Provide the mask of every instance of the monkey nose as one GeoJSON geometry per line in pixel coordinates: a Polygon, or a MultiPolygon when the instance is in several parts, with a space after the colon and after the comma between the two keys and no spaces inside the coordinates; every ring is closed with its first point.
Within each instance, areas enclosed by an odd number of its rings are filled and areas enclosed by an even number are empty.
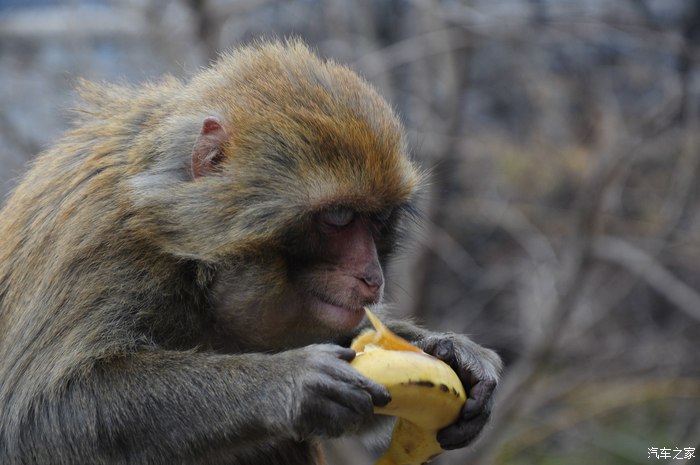
{"type": "Polygon", "coordinates": [[[377,270],[373,270],[362,274],[356,277],[360,282],[359,288],[363,299],[369,302],[376,302],[379,298],[380,291],[383,284],[383,277],[381,271],[377,270]]]}

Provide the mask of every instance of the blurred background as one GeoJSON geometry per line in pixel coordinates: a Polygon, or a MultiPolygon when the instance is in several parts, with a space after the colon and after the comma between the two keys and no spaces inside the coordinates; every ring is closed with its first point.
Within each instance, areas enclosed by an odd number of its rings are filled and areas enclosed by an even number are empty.
{"type": "MultiPolygon", "coordinates": [[[[70,126],[69,110],[77,98],[72,89],[78,77],[132,83],[154,80],[166,72],[185,79],[217,56],[219,51],[262,37],[300,36],[326,57],[347,63],[377,86],[406,124],[413,157],[432,174],[421,198],[424,215],[404,252],[389,271],[394,283],[387,293],[398,314],[409,316],[433,329],[463,332],[499,352],[507,363],[490,426],[474,446],[442,455],[435,464],[591,464],[698,463],[700,439],[700,23],[700,0],[286,0],[127,0],[0,0],[0,195],[4,197],[25,170],[27,162],[70,126]]],[[[330,465],[370,465],[374,453],[345,438],[327,448],[330,465]]]]}

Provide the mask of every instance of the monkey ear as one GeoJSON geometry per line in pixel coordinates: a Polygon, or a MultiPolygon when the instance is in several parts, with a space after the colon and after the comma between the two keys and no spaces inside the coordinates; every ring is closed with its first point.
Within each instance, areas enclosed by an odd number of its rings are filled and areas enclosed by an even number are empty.
{"type": "Polygon", "coordinates": [[[196,179],[213,171],[216,167],[224,158],[222,145],[226,142],[227,134],[218,118],[209,116],[204,119],[199,135],[196,140],[192,151],[191,162],[191,170],[193,179],[196,179]]]}

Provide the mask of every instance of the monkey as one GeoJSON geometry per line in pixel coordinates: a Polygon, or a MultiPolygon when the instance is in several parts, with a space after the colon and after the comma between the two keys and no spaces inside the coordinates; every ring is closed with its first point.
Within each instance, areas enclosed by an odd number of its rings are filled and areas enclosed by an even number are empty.
{"type": "Polygon", "coordinates": [[[367,323],[362,308],[372,305],[398,334],[453,366],[470,395],[458,421],[437,434],[445,450],[467,446],[487,424],[501,367],[499,355],[458,334],[432,332],[400,319],[390,319],[384,305],[385,269],[403,237],[405,226],[416,213],[416,196],[424,176],[408,153],[403,127],[391,107],[366,81],[344,65],[320,58],[299,39],[258,41],[223,54],[217,62],[186,80],[169,77],[139,87],[81,81],[74,126],[53,146],[38,156],[3,206],[0,217],[0,463],[5,465],[230,464],[322,464],[320,445],[325,439],[363,432],[377,424],[373,409],[391,401],[387,389],[352,370],[350,342],[367,323]]]}

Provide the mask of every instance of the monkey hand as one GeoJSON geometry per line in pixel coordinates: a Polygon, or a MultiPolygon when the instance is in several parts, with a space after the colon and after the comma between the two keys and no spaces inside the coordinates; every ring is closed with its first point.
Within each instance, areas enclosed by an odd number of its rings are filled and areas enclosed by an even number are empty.
{"type": "Polygon", "coordinates": [[[433,333],[415,342],[421,349],[450,365],[458,375],[468,395],[468,399],[457,421],[453,424],[438,431],[437,439],[441,447],[446,450],[462,448],[469,444],[476,438],[487,422],[490,416],[492,404],[492,396],[496,387],[502,365],[500,358],[494,351],[480,346],[465,336],[451,333],[433,333]]]}
{"type": "Polygon", "coordinates": [[[288,360],[285,366],[291,368],[287,374],[289,391],[288,413],[296,439],[306,439],[312,437],[337,437],[347,432],[355,431],[372,419],[374,406],[385,406],[391,399],[388,390],[383,386],[363,376],[348,364],[355,356],[355,350],[330,344],[317,344],[279,354],[282,357],[293,357],[295,360],[288,360]]]}

